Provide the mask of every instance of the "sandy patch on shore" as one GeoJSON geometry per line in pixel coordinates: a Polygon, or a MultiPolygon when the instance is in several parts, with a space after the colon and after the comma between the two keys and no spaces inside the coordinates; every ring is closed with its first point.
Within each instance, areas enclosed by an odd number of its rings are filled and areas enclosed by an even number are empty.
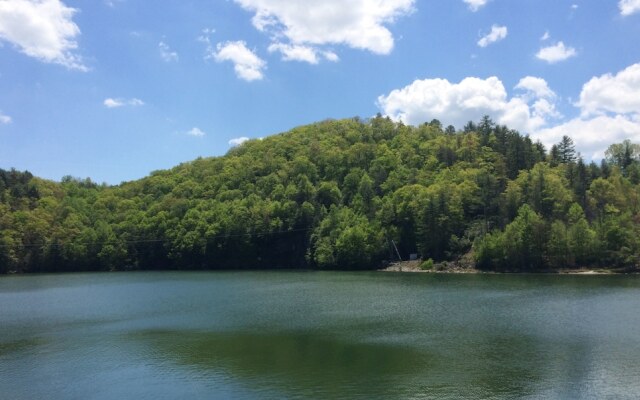
{"type": "Polygon", "coordinates": [[[391,264],[385,268],[378,270],[384,272],[399,272],[422,273],[479,273],[477,274],[488,273],[492,274],[499,273],[528,273],[551,274],[576,275],[598,275],[621,274],[634,274],[639,271],[618,271],[602,269],[565,269],[551,270],[531,271],[515,272],[485,271],[479,270],[472,267],[464,267],[457,263],[436,263],[433,269],[429,270],[422,270],[420,267],[422,260],[396,262],[391,264]]]}

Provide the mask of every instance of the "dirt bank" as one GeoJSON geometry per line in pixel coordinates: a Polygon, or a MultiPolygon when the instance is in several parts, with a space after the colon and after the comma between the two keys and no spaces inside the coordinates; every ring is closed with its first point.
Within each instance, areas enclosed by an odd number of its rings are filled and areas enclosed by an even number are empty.
{"type": "Polygon", "coordinates": [[[380,270],[383,272],[402,272],[425,273],[488,273],[492,274],[499,273],[532,273],[551,274],[574,275],[599,275],[622,274],[639,274],[640,270],[636,269],[620,269],[614,270],[586,268],[557,269],[534,271],[508,271],[504,272],[496,271],[484,271],[476,269],[473,264],[468,258],[464,257],[463,259],[452,262],[447,261],[433,264],[433,268],[424,270],[419,267],[424,260],[419,260],[395,262],[380,270]]]}

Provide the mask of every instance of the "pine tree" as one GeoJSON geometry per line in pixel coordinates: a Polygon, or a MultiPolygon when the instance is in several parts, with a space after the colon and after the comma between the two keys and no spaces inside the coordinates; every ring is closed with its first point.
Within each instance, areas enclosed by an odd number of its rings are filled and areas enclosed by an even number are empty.
{"type": "Polygon", "coordinates": [[[554,167],[561,163],[561,159],[558,145],[556,144],[555,144],[551,147],[550,152],[548,157],[548,161],[551,166],[554,167]]]}
{"type": "Polygon", "coordinates": [[[560,162],[565,164],[575,162],[576,160],[576,155],[575,146],[573,140],[568,136],[564,135],[561,140],[558,144],[558,150],[560,162]]]}
{"type": "Polygon", "coordinates": [[[484,115],[481,120],[477,127],[480,135],[480,142],[483,147],[489,145],[489,139],[495,125],[494,123],[488,115],[484,115]]]}
{"type": "Polygon", "coordinates": [[[477,127],[475,123],[473,121],[469,121],[463,128],[463,131],[466,133],[477,131],[477,127]]]}

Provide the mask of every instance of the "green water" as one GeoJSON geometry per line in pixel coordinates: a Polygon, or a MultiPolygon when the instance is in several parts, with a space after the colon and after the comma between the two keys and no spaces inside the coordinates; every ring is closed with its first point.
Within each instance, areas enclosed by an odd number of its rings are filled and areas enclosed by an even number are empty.
{"type": "Polygon", "coordinates": [[[558,398],[628,399],[640,397],[640,276],[433,275],[427,274],[287,272],[226,272],[222,273],[134,273],[15,276],[0,277],[0,398],[5,399],[264,399],[347,399],[558,398]]]}

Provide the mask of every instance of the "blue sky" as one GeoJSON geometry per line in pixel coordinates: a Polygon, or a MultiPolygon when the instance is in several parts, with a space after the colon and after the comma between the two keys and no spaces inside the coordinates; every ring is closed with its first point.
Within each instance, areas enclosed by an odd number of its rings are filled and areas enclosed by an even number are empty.
{"type": "Polygon", "coordinates": [[[467,120],[478,120],[484,113],[549,145],[558,141],[563,134],[571,135],[586,160],[601,158],[608,144],[628,139],[640,141],[640,0],[304,0],[168,0],[155,2],[128,0],[0,0],[0,168],[26,169],[39,176],[56,180],[71,174],[113,184],[142,177],[154,170],[167,168],[200,156],[218,156],[246,138],[259,138],[327,118],[370,117],[378,112],[414,125],[437,118],[460,129],[467,120]]]}

